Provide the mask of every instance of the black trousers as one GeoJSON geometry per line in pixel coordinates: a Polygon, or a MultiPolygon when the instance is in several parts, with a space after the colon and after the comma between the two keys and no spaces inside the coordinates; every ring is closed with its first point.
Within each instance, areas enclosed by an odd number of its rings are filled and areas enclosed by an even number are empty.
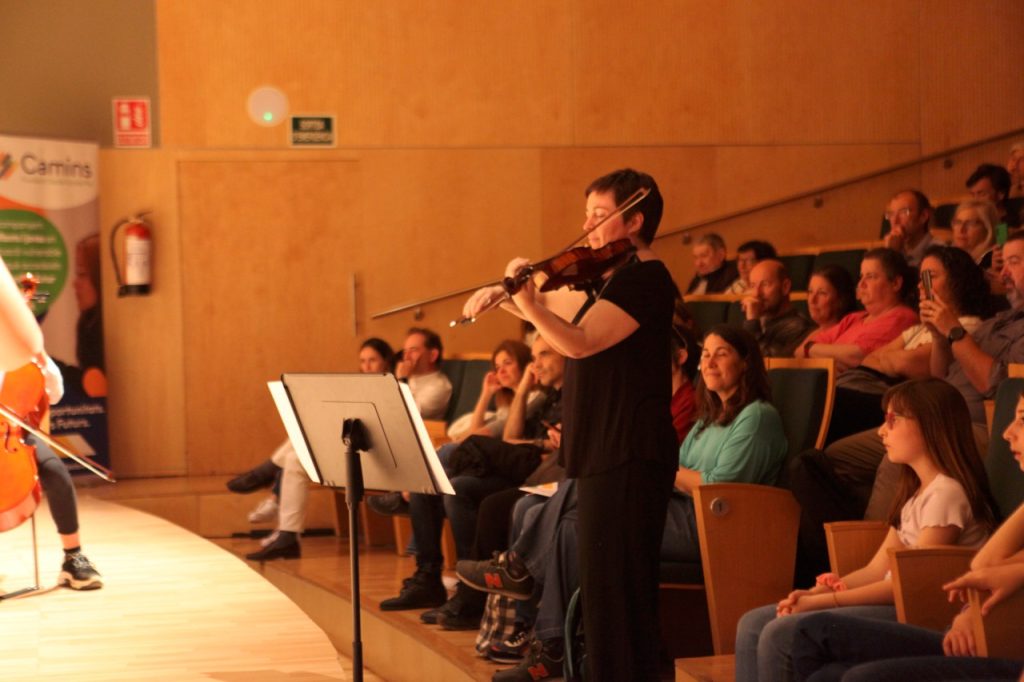
{"type": "Polygon", "coordinates": [[[46,495],[52,517],[60,534],[65,535],[77,532],[79,528],[78,524],[76,494],[72,479],[65,465],[49,446],[42,442],[35,441],[36,456],[41,487],[46,495]]]}
{"type": "Polygon", "coordinates": [[[578,479],[579,553],[588,682],[632,680],[658,680],[658,657],[659,635],[657,611],[658,601],[659,557],[668,503],[674,480],[674,470],[666,465],[648,461],[631,461],[610,471],[578,479]]]}
{"type": "Polygon", "coordinates": [[[478,559],[485,559],[490,558],[493,552],[507,550],[510,543],[511,516],[515,503],[526,494],[517,488],[510,488],[487,496],[480,504],[477,517],[477,524],[472,556],[469,558],[478,559]]]}

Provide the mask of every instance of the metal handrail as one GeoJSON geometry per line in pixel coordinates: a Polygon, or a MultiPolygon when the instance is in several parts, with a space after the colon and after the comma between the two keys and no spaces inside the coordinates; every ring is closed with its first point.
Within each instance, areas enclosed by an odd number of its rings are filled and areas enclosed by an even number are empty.
{"type": "Polygon", "coordinates": [[[745,216],[767,209],[808,198],[815,197],[825,193],[901,170],[949,156],[977,147],[1015,136],[1024,135],[1024,127],[929,154],[907,161],[832,183],[781,198],[761,203],[754,206],[685,225],[659,234],[655,237],[655,241],[697,230],[707,226],[745,216]]]}
{"type": "MultiPolygon", "coordinates": [[[[687,224],[659,234],[655,237],[656,241],[692,232],[719,223],[750,215],[761,211],[804,199],[816,197],[822,194],[945,157],[1011,137],[1024,135],[1024,127],[1013,130],[928,154],[880,169],[777,199],[765,202],[746,208],[687,224]]],[[[371,319],[376,319],[393,314],[475,291],[483,285],[478,285],[395,306],[370,315],[371,319]]]]}

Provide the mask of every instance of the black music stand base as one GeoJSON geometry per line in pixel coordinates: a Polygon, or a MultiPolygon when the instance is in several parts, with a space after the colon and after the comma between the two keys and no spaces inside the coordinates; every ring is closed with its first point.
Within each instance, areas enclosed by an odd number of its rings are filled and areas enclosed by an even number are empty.
{"type": "Polygon", "coordinates": [[[360,587],[358,557],[359,547],[359,527],[358,512],[364,493],[362,470],[359,452],[369,450],[369,444],[365,429],[359,419],[345,419],[342,428],[342,438],[346,452],[346,502],[349,512],[349,530],[353,636],[352,650],[353,668],[353,682],[362,682],[363,676],[360,599],[360,587]]]}

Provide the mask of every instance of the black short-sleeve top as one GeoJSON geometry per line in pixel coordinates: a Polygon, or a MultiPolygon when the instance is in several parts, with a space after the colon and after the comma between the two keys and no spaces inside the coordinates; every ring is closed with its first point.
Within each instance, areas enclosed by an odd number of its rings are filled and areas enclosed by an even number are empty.
{"type": "Polygon", "coordinates": [[[615,345],[590,357],[567,360],[563,386],[563,426],[562,449],[568,476],[575,478],[607,472],[631,460],[662,462],[672,469],[677,468],[678,452],[670,412],[671,390],[670,334],[675,299],[679,293],[663,262],[635,260],[619,268],[599,293],[599,298],[616,305],[640,325],[632,334],[615,345]]]}

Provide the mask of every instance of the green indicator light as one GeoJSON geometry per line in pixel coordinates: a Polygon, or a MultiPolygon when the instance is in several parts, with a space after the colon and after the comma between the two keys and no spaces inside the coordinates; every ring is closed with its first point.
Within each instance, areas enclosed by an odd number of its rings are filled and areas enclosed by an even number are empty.
{"type": "Polygon", "coordinates": [[[273,120],[274,116],[272,112],[266,111],[268,112],[264,112],[263,116],[263,120],[267,122],[271,122],[273,120]]]}

